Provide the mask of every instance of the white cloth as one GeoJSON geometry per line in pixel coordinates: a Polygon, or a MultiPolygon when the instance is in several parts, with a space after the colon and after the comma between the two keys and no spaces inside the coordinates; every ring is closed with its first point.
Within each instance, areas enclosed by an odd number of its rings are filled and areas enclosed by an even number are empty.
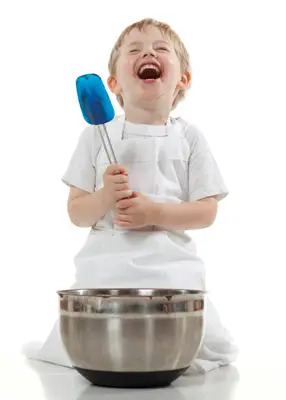
{"type": "MultiPolygon", "coordinates": [[[[219,201],[229,194],[211,151],[203,134],[193,125],[181,119],[169,118],[167,125],[157,126],[131,123],[125,120],[125,116],[118,116],[106,126],[118,162],[127,168],[131,187],[149,197],[154,201],[173,203],[198,200],[210,196],[215,196],[219,201]]],[[[111,287],[137,287],[205,290],[205,270],[203,261],[197,256],[194,242],[187,231],[156,229],[127,230],[113,226],[112,211],[104,216],[91,230],[83,247],[75,257],[76,277],[74,288],[111,287]]],[[[88,126],[81,135],[66,172],[62,178],[65,183],[92,193],[103,186],[103,174],[109,163],[95,126],[88,126]]],[[[236,358],[237,351],[228,333],[223,327],[213,306],[208,299],[205,337],[194,366],[205,371],[227,364],[236,358]]],[[[37,357],[44,360],[70,366],[70,363],[61,343],[57,323],[37,357]]]]}

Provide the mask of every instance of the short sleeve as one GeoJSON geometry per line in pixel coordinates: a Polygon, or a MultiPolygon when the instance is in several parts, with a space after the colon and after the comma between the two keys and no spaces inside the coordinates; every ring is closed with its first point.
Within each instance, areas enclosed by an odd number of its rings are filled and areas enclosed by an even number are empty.
{"type": "Polygon", "coordinates": [[[189,161],[189,201],[196,201],[206,197],[213,196],[219,201],[225,198],[229,193],[219,168],[210,148],[203,134],[198,129],[196,126],[189,124],[186,130],[186,137],[189,142],[191,150],[191,153],[189,161]]]}
{"type": "Polygon", "coordinates": [[[77,145],[71,158],[67,169],[65,173],[62,178],[62,181],[69,186],[74,186],[78,188],[92,193],[96,185],[96,180],[95,159],[99,149],[99,144],[96,140],[97,136],[99,136],[95,134],[95,126],[89,125],[84,129],[79,138],[77,145]]]}

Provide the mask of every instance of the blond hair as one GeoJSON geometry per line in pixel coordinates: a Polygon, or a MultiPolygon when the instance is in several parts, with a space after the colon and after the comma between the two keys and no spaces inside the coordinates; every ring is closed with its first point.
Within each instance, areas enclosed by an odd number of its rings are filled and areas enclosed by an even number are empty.
{"type": "MultiPolygon", "coordinates": [[[[175,31],[167,24],[150,18],[147,18],[140,21],[136,22],[124,29],[125,30],[121,33],[112,50],[111,53],[108,65],[110,75],[115,77],[116,73],[116,66],[119,55],[120,49],[125,38],[133,29],[137,29],[141,31],[148,26],[152,26],[160,30],[162,34],[167,36],[173,43],[175,50],[180,62],[181,69],[181,73],[183,74],[190,71],[191,69],[188,52],[183,43],[175,31]]],[[[185,95],[185,90],[180,90],[175,99],[174,100],[172,108],[173,110],[175,108],[179,101],[183,99],[185,95]]],[[[123,106],[123,100],[121,96],[117,95],[117,99],[122,108],[123,106]]]]}

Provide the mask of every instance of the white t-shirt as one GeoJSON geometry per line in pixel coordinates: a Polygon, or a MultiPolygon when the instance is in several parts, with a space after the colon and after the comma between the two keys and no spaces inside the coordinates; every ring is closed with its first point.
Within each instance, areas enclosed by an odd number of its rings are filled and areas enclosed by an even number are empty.
{"type": "MultiPolygon", "coordinates": [[[[141,136],[146,140],[165,137],[165,142],[159,141],[164,153],[164,160],[160,160],[162,150],[158,151],[158,160],[161,176],[168,173],[167,165],[172,161],[174,165],[174,171],[177,175],[179,184],[185,189],[181,191],[177,191],[175,196],[181,201],[195,201],[210,196],[216,196],[217,200],[221,200],[229,193],[206,139],[200,130],[194,125],[180,118],[169,118],[167,123],[168,133],[166,138],[166,125],[156,125],[135,124],[125,120],[124,116],[118,116],[106,125],[112,142],[115,134],[124,141],[132,140],[141,136]],[[123,124],[124,126],[123,138],[120,137],[123,124]],[[181,170],[185,172],[185,177],[181,176],[181,170]],[[187,187],[185,182],[181,179],[187,179],[187,187]]],[[[88,125],[81,134],[74,152],[62,180],[69,186],[74,186],[91,193],[103,186],[98,174],[98,157],[103,148],[99,134],[94,125],[88,125]]],[[[134,155],[134,148],[132,145],[133,157],[139,156],[140,163],[144,162],[141,152],[141,146],[139,145],[137,154],[134,155]]],[[[117,161],[121,164],[128,164],[128,157],[121,156],[117,161]]],[[[162,178],[157,185],[163,185],[157,189],[157,193],[164,192],[164,183],[162,178]]],[[[140,189],[140,182],[137,183],[134,176],[135,186],[140,189]]],[[[132,163],[128,166],[132,171],[132,163]]],[[[106,158],[105,168],[108,164],[106,158]]]]}

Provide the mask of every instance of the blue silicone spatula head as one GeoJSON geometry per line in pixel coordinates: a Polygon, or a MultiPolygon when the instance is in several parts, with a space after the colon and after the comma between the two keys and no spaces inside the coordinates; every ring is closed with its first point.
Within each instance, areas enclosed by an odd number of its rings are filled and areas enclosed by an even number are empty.
{"type": "Polygon", "coordinates": [[[84,74],[86,75],[79,76],[76,80],[76,86],[78,98],[81,110],[84,118],[87,123],[95,125],[99,125],[104,124],[110,121],[114,118],[115,114],[114,109],[110,100],[109,96],[101,79],[98,75],[94,74],[84,74]]]}

